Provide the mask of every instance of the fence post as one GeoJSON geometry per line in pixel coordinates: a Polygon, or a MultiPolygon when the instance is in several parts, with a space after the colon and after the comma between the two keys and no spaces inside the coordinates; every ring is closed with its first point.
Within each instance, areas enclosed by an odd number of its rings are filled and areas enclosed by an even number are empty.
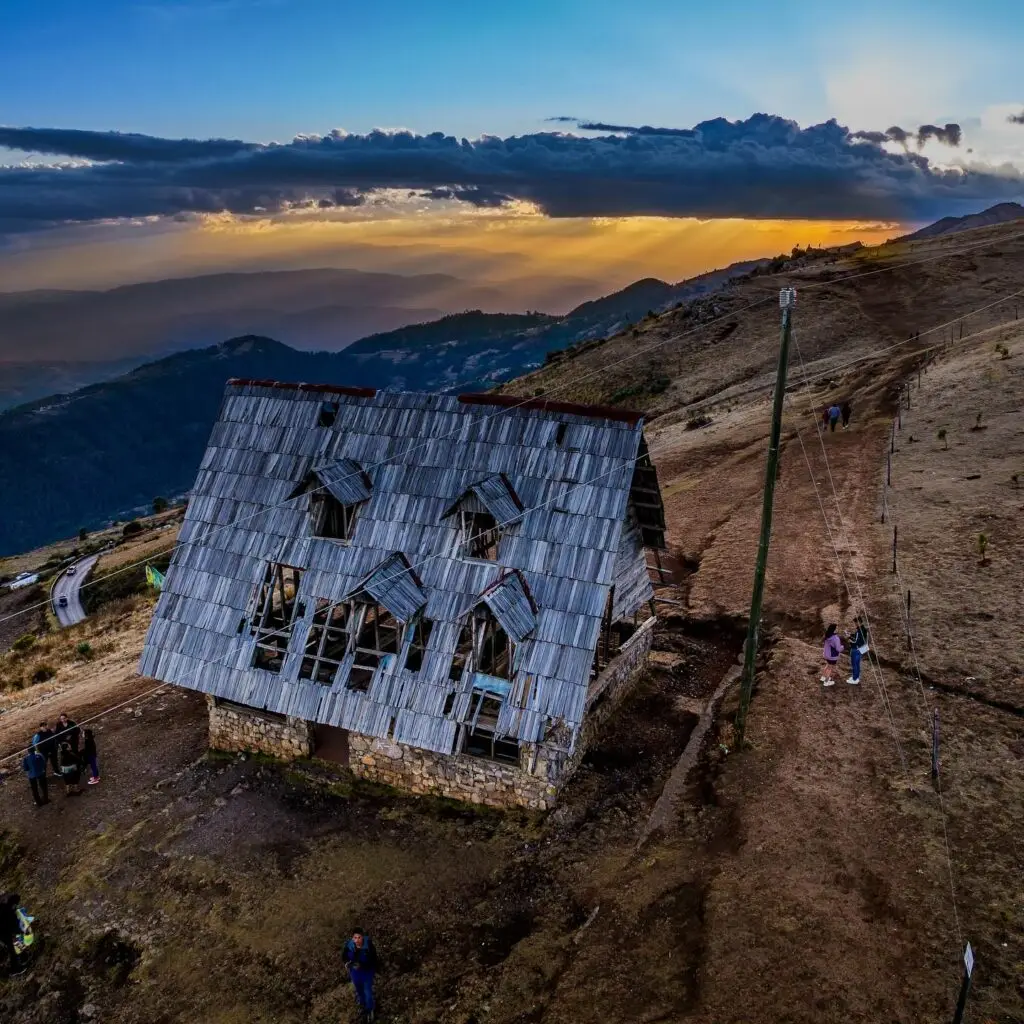
{"type": "Polygon", "coordinates": [[[891,485],[891,451],[887,456],[887,478],[886,483],[887,487],[891,485]]]}
{"type": "Polygon", "coordinates": [[[891,429],[890,454],[894,452],[894,446],[896,425],[895,418],[894,420],[891,429]]]}
{"type": "Polygon", "coordinates": [[[974,962],[974,956],[970,943],[967,943],[964,955],[964,970],[958,1002],[952,1024],[961,1024],[971,984],[974,962]]]}
{"type": "Polygon", "coordinates": [[[939,748],[940,736],[939,713],[936,708],[933,713],[932,748],[932,767],[931,772],[933,781],[937,781],[939,774],[939,748]]]}
{"type": "Polygon", "coordinates": [[[907,643],[908,649],[912,649],[913,644],[912,640],[911,617],[911,592],[909,588],[907,590],[906,604],[907,626],[907,643]]]}
{"type": "Polygon", "coordinates": [[[898,529],[898,525],[894,525],[893,532],[893,551],[892,572],[894,575],[897,571],[897,549],[898,529]]]}

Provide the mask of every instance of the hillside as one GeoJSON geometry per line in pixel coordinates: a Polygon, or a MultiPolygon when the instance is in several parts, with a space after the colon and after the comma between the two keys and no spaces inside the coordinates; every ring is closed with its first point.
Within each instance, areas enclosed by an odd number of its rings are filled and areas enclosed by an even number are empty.
{"type": "Polygon", "coordinates": [[[1023,244],[1010,226],[858,253],[846,260],[801,258],[591,347],[581,346],[503,390],[531,396],[543,383],[564,399],[603,400],[622,390],[649,410],[648,435],[666,507],[670,581],[659,589],[659,622],[647,673],[598,734],[555,812],[544,818],[482,811],[360,784],[340,765],[207,755],[203,698],[134,676],[153,599],[119,601],[83,624],[40,640],[58,673],[46,683],[0,697],[0,755],[16,751],[36,722],[66,708],[77,720],[116,707],[97,722],[104,784],[37,812],[18,777],[5,783],[0,886],[15,886],[41,922],[46,951],[28,976],[0,989],[0,1015],[29,1024],[219,1020],[322,1024],[354,1019],[351,994],[338,965],[338,942],[355,921],[370,930],[387,960],[378,982],[382,1019],[397,1024],[635,1024],[832,1024],[949,1021],[956,1001],[963,943],[970,940],[978,961],[966,1021],[1014,1024],[1024,1020],[1024,919],[1020,902],[1024,679],[1020,650],[1020,422],[1024,391],[1024,328],[1009,300],[950,329],[945,322],[1018,290],[1023,244]],[[716,713],[709,697],[737,660],[751,589],[779,320],[777,288],[799,287],[759,664],[745,747],[735,744],[735,686],[716,713]],[[870,611],[873,650],[859,686],[818,683],[823,626],[870,611]],[[853,401],[850,430],[819,434],[818,409],[839,396],[853,401]],[[933,712],[941,721],[941,802],[929,775],[933,712]],[[913,647],[906,640],[904,592],[913,591],[913,647]],[[899,576],[891,572],[893,526],[899,526],[899,576]],[[691,745],[699,715],[710,724],[705,739],[691,745]],[[987,560],[977,556],[977,533],[990,537],[987,560]],[[897,422],[896,395],[911,385],[897,422]]]}
{"type": "Polygon", "coordinates": [[[1024,219],[1024,206],[1015,202],[1004,202],[993,206],[977,214],[955,217],[945,217],[909,235],[903,237],[902,241],[917,241],[1015,221],[1024,219]]]}
{"type": "Polygon", "coordinates": [[[613,332],[652,309],[661,310],[699,294],[751,266],[744,264],[675,285],[646,281],[555,318],[544,313],[506,314],[474,310],[368,337],[339,352],[302,352],[264,336],[244,336],[207,348],[180,353],[140,367],[123,376],[64,395],[49,396],[0,414],[0,478],[17,481],[23,498],[0,520],[0,554],[23,550],[95,525],[148,503],[155,494],[181,494],[190,487],[227,379],[233,376],[321,382],[415,390],[481,390],[543,364],[548,354],[613,332]]]}

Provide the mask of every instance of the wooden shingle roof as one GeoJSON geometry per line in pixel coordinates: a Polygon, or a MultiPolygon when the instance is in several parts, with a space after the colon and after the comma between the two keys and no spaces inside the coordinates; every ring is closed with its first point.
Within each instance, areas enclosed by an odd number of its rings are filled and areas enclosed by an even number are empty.
{"type": "MultiPolygon", "coordinates": [[[[361,391],[317,385],[287,387],[275,382],[230,382],[200,467],[170,569],[147,636],[140,666],[142,674],[240,703],[443,752],[453,749],[457,710],[445,714],[451,661],[466,611],[489,594],[522,638],[507,714],[518,739],[536,742],[554,723],[563,723],[574,738],[583,720],[590,669],[619,553],[642,435],[640,418],[548,402],[509,408],[470,396],[361,391]],[[361,586],[400,616],[421,613],[433,622],[420,671],[378,671],[367,693],[299,678],[304,639],[318,599],[343,602],[361,586]],[[305,614],[296,621],[281,673],[254,668],[248,617],[270,561],[303,569],[299,597],[305,614]],[[463,557],[458,518],[444,514],[472,488],[483,504],[498,503],[512,522],[501,538],[498,563],[463,557]],[[314,469],[329,488],[362,502],[350,544],[316,537],[311,534],[309,493],[295,493],[314,469]],[[337,416],[329,427],[317,426],[324,400],[337,404],[337,416]],[[571,425],[572,446],[560,442],[559,424],[571,425]]],[[[649,586],[632,597],[637,607],[650,596],[649,586]]]]}

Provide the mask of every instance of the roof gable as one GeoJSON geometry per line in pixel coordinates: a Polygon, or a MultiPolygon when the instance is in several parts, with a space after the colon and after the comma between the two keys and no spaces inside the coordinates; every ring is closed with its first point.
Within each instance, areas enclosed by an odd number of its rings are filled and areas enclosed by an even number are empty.
{"type": "Polygon", "coordinates": [[[407,558],[399,551],[387,558],[360,582],[351,594],[352,598],[357,599],[366,595],[389,610],[398,620],[408,622],[426,605],[427,597],[419,578],[413,570],[407,558]]]}
{"type": "Polygon", "coordinates": [[[444,512],[444,517],[453,514],[469,495],[475,497],[486,510],[492,515],[499,526],[512,525],[521,521],[524,513],[524,506],[505,473],[497,473],[482,479],[470,485],[457,500],[444,512]]]}
{"type": "Polygon", "coordinates": [[[486,605],[510,638],[516,643],[520,643],[533,633],[537,625],[537,609],[524,576],[517,569],[503,575],[480,595],[479,604],[486,605]]]}
{"type": "Polygon", "coordinates": [[[344,458],[315,466],[304,478],[291,497],[317,490],[324,490],[344,505],[353,505],[369,499],[372,493],[372,485],[369,476],[358,462],[349,458],[344,458]]]}

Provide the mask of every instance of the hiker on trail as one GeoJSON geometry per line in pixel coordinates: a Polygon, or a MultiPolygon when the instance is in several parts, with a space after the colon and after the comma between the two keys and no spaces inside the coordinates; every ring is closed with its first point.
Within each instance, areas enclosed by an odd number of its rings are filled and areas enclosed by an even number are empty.
{"type": "Polygon", "coordinates": [[[66,742],[70,744],[75,754],[79,754],[80,738],[80,731],[78,726],[74,721],[70,719],[66,713],[62,711],[60,714],[57,725],[57,741],[62,744],[66,742]]]}
{"type": "Polygon", "coordinates": [[[829,422],[830,416],[830,410],[828,406],[823,408],[822,419],[822,429],[827,430],[829,422]]]}
{"type": "Polygon", "coordinates": [[[28,754],[23,758],[22,766],[30,785],[34,801],[37,807],[42,806],[49,802],[48,794],[47,767],[46,759],[38,750],[37,746],[33,746],[28,754]]]}
{"type": "Polygon", "coordinates": [[[847,684],[858,685],[860,680],[861,658],[869,651],[868,640],[868,632],[866,622],[858,615],[855,619],[856,630],[849,638],[850,646],[851,675],[847,680],[847,684]]]}
{"type": "Polygon", "coordinates": [[[348,969],[355,991],[356,999],[361,1011],[363,1021],[372,1022],[375,1018],[374,981],[379,965],[376,949],[369,935],[357,927],[345,945],[342,958],[348,969]]]}
{"type": "Polygon", "coordinates": [[[98,765],[98,756],[97,747],[93,730],[85,728],[84,733],[82,758],[84,765],[88,765],[90,772],[90,778],[87,785],[94,785],[100,783],[100,777],[98,765]]]}
{"type": "Polygon", "coordinates": [[[74,752],[69,742],[63,742],[60,748],[60,757],[61,773],[65,786],[66,795],[78,794],[82,792],[80,787],[81,763],[78,754],[74,752]]]}
{"type": "Polygon", "coordinates": [[[837,405],[832,405],[828,411],[829,424],[832,432],[834,432],[837,424],[841,416],[841,408],[837,405]]]}
{"type": "Polygon", "coordinates": [[[834,685],[834,670],[844,649],[842,641],[837,632],[838,625],[834,623],[829,625],[825,635],[822,655],[825,662],[825,666],[821,681],[825,687],[830,687],[834,685]]]}
{"type": "Polygon", "coordinates": [[[841,415],[843,428],[847,429],[852,413],[852,407],[848,399],[841,407],[841,415]]]}
{"type": "Polygon", "coordinates": [[[54,778],[60,778],[60,771],[58,759],[58,744],[54,732],[48,728],[48,723],[44,721],[40,723],[39,728],[32,738],[32,745],[37,746],[45,761],[49,760],[52,765],[54,778]]]}
{"type": "Polygon", "coordinates": [[[20,897],[17,893],[5,893],[0,898],[0,941],[6,949],[9,959],[11,976],[24,973],[25,968],[15,946],[15,940],[21,935],[21,924],[17,913],[20,897]]]}

